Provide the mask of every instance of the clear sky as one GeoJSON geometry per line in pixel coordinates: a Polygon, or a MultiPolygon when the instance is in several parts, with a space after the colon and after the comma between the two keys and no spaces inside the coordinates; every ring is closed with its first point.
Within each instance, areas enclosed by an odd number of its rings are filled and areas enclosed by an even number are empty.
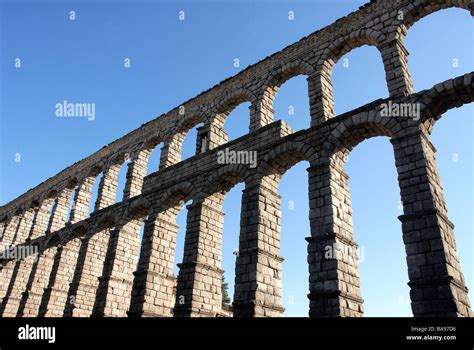
{"type": "MultiPolygon", "coordinates": [[[[356,10],[366,1],[335,0],[301,1],[94,1],[0,1],[0,58],[1,62],[0,97],[0,203],[4,204],[68,166],[213,85],[282,48],[356,10]],[[96,120],[55,118],[55,104],[65,101],[96,104],[96,120]],[[185,11],[185,21],[179,21],[179,11],[185,11]],[[295,19],[288,21],[288,11],[294,11],[295,19]],[[234,67],[234,58],[239,58],[240,67],[234,67]],[[75,11],[75,21],[69,19],[71,10],[75,11]],[[130,61],[130,68],[123,67],[127,57],[130,61]],[[22,67],[15,67],[18,57],[22,67]]],[[[360,265],[362,295],[367,316],[411,316],[408,280],[400,223],[396,217],[402,214],[393,151],[388,138],[379,137],[362,142],[350,155],[346,168],[350,181],[355,236],[363,251],[363,260],[360,265]]],[[[437,158],[450,218],[454,222],[458,251],[468,287],[474,288],[473,250],[473,153],[474,107],[468,105],[446,113],[433,129],[432,140],[438,150],[437,158]]],[[[410,30],[406,39],[410,69],[416,91],[429,88],[436,83],[473,70],[473,22],[468,12],[458,9],[448,9],[433,14],[416,23],[410,30]]],[[[282,222],[281,255],[285,257],[283,268],[283,302],[286,316],[307,316],[308,273],[305,237],[309,236],[306,163],[302,161],[285,174],[279,189],[282,196],[282,222]]],[[[376,48],[365,46],[347,53],[348,68],[338,62],[332,75],[337,113],[345,112],[378,98],[388,96],[381,57],[376,48]]],[[[282,86],[275,101],[276,118],[286,120],[296,131],[310,126],[306,79],[301,76],[290,80],[282,86]],[[290,106],[294,107],[295,114],[289,115],[290,106]]],[[[223,245],[223,267],[232,295],[235,257],[232,253],[238,244],[242,183],[230,191],[224,204],[226,212],[223,245]]],[[[249,121],[248,104],[242,104],[230,116],[225,126],[231,140],[246,133],[249,121]]],[[[181,227],[178,238],[176,263],[182,258],[186,212],[184,208],[177,219],[181,227]]],[[[185,141],[182,158],[193,156],[196,131],[191,131],[185,141]]],[[[157,171],[159,154],[158,148],[149,159],[149,173],[157,171]]],[[[125,170],[124,166],[120,176],[119,201],[123,190],[125,170]]]]}

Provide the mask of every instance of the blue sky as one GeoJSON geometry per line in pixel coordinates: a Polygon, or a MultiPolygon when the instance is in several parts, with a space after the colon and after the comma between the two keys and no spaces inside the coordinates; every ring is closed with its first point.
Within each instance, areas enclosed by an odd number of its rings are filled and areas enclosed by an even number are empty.
{"type": "MultiPolygon", "coordinates": [[[[78,160],[239,71],[358,8],[366,1],[128,1],[37,1],[33,2],[0,0],[0,58],[1,62],[0,97],[0,203],[4,204],[78,160]],[[96,103],[95,121],[55,117],[55,104],[64,101],[96,103]],[[76,11],[76,21],[69,21],[70,10],[76,11]],[[288,11],[294,11],[296,20],[288,21],[288,11]],[[178,21],[178,13],[185,10],[185,21],[178,21]],[[126,57],[130,59],[130,68],[123,68],[126,57]],[[21,68],[15,68],[16,58],[21,58],[21,68]],[[234,67],[234,58],[240,59],[240,67],[234,67]]],[[[350,155],[346,168],[350,181],[355,236],[363,251],[363,260],[360,265],[362,296],[365,300],[366,316],[410,316],[408,280],[400,223],[399,192],[392,148],[388,138],[380,137],[364,141],[350,155]]],[[[450,218],[454,222],[458,251],[468,287],[474,289],[473,249],[473,150],[474,110],[472,104],[446,113],[433,129],[432,140],[438,150],[437,158],[450,218]]],[[[473,70],[473,21],[466,11],[450,8],[425,17],[411,28],[406,39],[410,69],[416,91],[429,88],[436,83],[473,70]]],[[[281,254],[286,259],[283,266],[283,301],[286,316],[307,316],[308,274],[305,237],[309,236],[306,163],[301,162],[285,174],[279,189],[282,196],[282,213],[281,254]]],[[[348,68],[338,62],[332,75],[336,112],[341,113],[388,95],[381,57],[375,48],[364,46],[347,54],[348,68]]],[[[300,76],[290,80],[282,86],[275,101],[276,118],[285,120],[296,130],[307,128],[310,124],[306,79],[300,76]],[[294,115],[289,114],[289,106],[294,106],[294,115]]],[[[232,295],[235,257],[232,253],[238,244],[242,184],[229,191],[224,206],[226,211],[223,244],[223,267],[232,295]]],[[[242,104],[230,116],[225,126],[231,140],[248,132],[248,104],[242,104]]],[[[182,258],[186,210],[182,210],[178,218],[180,226],[176,262],[182,258]]],[[[184,143],[183,159],[193,155],[196,131],[191,131],[184,143]]],[[[157,171],[159,154],[159,148],[150,157],[149,172],[157,171]]],[[[124,183],[125,166],[120,176],[119,201],[124,183]]]]}

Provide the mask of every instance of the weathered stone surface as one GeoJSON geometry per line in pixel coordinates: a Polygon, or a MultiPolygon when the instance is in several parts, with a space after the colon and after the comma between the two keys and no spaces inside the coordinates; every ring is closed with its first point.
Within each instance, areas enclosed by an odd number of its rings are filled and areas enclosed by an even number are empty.
{"type": "Polygon", "coordinates": [[[344,164],[351,150],[365,139],[376,136],[388,136],[393,144],[403,207],[402,230],[406,249],[412,310],[415,316],[468,316],[472,314],[455,244],[453,225],[449,220],[435,159],[435,149],[428,139],[433,127],[443,112],[474,100],[473,72],[436,84],[432,89],[414,93],[408,65],[408,53],[403,43],[407,30],[420,18],[444,8],[457,7],[472,11],[470,1],[378,0],[370,3],[335,23],[302,39],[296,43],[244,70],[74,164],[0,208],[0,250],[32,244],[39,247],[38,257],[6,258],[0,259],[0,312],[5,316],[204,316],[221,316],[221,253],[223,221],[222,202],[227,192],[237,183],[245,183],[242,201],[240,243],[236,266],[234,317],[282,315],[280,236],[281,215],[278,185],[283,174],[298,161],[309,161],[308,182],[311,233],[308,238],[309,316],[363,316],[358,267],[357,244],[353,231],[349,186],[344,164]],[[373,45],[380,51],[390,98],[378,100],[338,116],[334,104],[331,77],[333,67],[344,54],[362,45],[373,45]],[[279,88],[286,80],[302,74],[307,76],[311,118],[307,129],[296,132],[283,121],[274,121],[273,101],[279,88]],[[229,142],[224,124],[231,111],[242,102],[250,102],[249,134],[229,142]],[[176,217],[183,204],[190,200],[184,255],[177,280],[173,273],[177,229],[176,217]],[[381,116],[381,104],[420,104],[420,118],[381,116]],[[222,164],[217,157],[222,152],[257,152],[256,167],[245,164],[222,164]],[[181,161],[181,145],[189,130],[200,123],[194,157],[181,161]],[[118,174],[124,164],[128,169],[123,201],[116,203],[118,174]],[[147,176],[148,159],[154,147],[161,147],[159,170],[147,176]],[[94,181],[100,181],[94,211],[88,215],[94,181]],[[144,223],[144,237],[140,248],[139,233],[144,223]]]}

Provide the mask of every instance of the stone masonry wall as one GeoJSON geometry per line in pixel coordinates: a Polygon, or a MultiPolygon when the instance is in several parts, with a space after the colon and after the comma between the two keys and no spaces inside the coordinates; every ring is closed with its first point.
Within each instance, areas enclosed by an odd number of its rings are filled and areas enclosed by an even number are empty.
{"type": "Polygon", "coordinates": [[[470,72],[438,84],[428,90],[414,93],[409,69],[408,53],[403,43],[406,33],[415,22],[433,12],[451,7],[457,7],[474,13],[471,1],[378,0],[364,5],[360,9],[251,66],[76,163],[0,208],[0,249],[4,253],[0,262],[0,315],[4,317],[33,316],[118,317],[169,316],[184,317],[221,316],[221,251],[224,214],[222,204],[226,194],[236,183],[244,183],[239,251],[236,263],[233,313],[234,317],[279,316],[283,313],[281,276],[280,235],[281,215],[278,185],[283,173],[300,161],[308,161],[308,185],[310,234],[308,238],[309,316],[363,316],[357,256],[346,253],[357,248],[352,226],[350,191],[343,165],[350,151],[365,139],[376,136],[388,136],[393,144],[403,209],[400,219],[406,251],[412,311],[415,316],[472,316],[468,295],[456,250],[454,224],[450,221],[436,164],[435,149],[429,138],[435,123],[446,110],[474,101],[474,73],[470,72]],[[384,66],[390,98],[378,100],[338,116],[334,104],[331,77],[333,67],[344,54],[362,45],[373,45],[379,50],[384,66]],[[307,75],[311,118],[306,129],[296,132],[284,121],[274,121],[273,101],[281,85],[296,75],[307,75]],[[226,119],[235,106],[250,101],[249,133],[229,143],[224,126],[226,119]],[[405,115],[396,119],[380,115],[380,105],[389,102],[421,105],[421,117],[418,121],[405,115]],[[189,201],[183,262],[175,261],[178,211],[189,201]],[[217,158],[222,151],[257,152],[257,167],[242,164],[221,164],[217,158]],[[202,122],[196,142],[196,155],[181,162],[181,144],[190,129],[202,122]],[[118,173],[125,162],[128,168],[123,200],[116,204],[118,173]],[[155,147],[161,147],[159,170],[146,176],[149,156],[155,147]],[[93,183],[100,176],[98,199],[91,204],[93,183]],[[22,249],[31,252],[19,259],[12,254],[22,249]],[[172,276],[175,262],[179,267],[179,276],[172,276]],[[325,254],[328,246],[335,248],[331,257],[325,254]],[[141,247],[139,235],[143,224],[144,232],[141,247]]]}

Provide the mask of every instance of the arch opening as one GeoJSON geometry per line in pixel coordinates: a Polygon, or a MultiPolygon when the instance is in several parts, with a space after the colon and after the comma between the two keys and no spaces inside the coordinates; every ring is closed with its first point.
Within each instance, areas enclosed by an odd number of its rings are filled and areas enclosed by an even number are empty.
{"type": "Polygon", "coordinates": [[[127,154],[126,157],[120,165],[119,164],[120,169],[117,176],[116,180],[117,188],[116,186],[115,199],[115,203],[119,203],[123,201],[124,199],[124,194],[127,181],[127,173],[128,167],[131,161],[127,154]]]}
{"type": "Polygon", "coordinates": [[[423,15],[419,14],[408,22],[409,29],[406,35],[401,38],[410,53],[409,65],[415,91],[419,91],[429,88],[438,83],[474,70],[474,53],[470,46],[465,43],[474,41],[474,22],[469,12],[460,8],[452,8],[444,9],[438,8],[433,12],[423,15]],[[463,32],[467,35],[459,35],[463,32]]]}
{"type": "Polygon", "coordinates": [[[224,120],[223,130],[221,142],[225,143],[236,139],[247,134],[249,132],[249,128],[251,108],[251,102],[245,101],[235,106],[228,112],[223,114],[224,120]]]}
{"type": "Polygon", "coordinates": [[[147,168],[146,175],[149,175],[159,170],[159,169],[161,154],[163,143],[159,143],[155,145],[150,147],[149,148],[150,153],[151,152],[147,159],[147,168]]]}
{"type": "Polygon", "coordinates": [[[288,79],[279,86],[276,90],[273,105],[275,117],[274,120],[284,120],[295,132],[309,127],[311,119],[310,114],[310,103],[308,93],[308,77],[301,74],[288,79]]]}
{"type": "Polygon", "coordinates": [[[403,213],[403,207],[401,203],[396,169],[393,165],[395,161],[393,154],[393,148],[389,141],[388,137],[374,132],[366,137],[360,137],[353,143],[358,145],[349,151],[345,151],[345,163],[344,167],[349,177],[354,235],[358,244],[357,256],[359,261],[361,295],[364,301],[364,316],[373,317],[408,317],[412,316],[410,301],[406,263],[406,255],[400,227],[400,221],[396,218],[403,213]],[[384,286],[376,289],[372,286],[384,286]]]}
{"type": "Polygon", "coordinates": [[[354,50],[344,49],[337,55],[330,73],[332,81],[332,89],[334,92],[334,115],[338,115],[357,108],[365,104],[381,98],[388,97],[389,93],[388,91],[384,67],[379,51],[374,45],[363,44],[354,50]],[[342,55],[341,52],[349,51],[342,55]]]}
{"type": "Polygon", "coordinates": [[[176,147],[179,151],[181,155],[180,161],[183,161],[205,151],[204,147],[201,142],[201,137],[200,130],[202,130],[204,126],[204,122],[199,122],[180,134],[175,135],[176,143],[176,147]]]}

